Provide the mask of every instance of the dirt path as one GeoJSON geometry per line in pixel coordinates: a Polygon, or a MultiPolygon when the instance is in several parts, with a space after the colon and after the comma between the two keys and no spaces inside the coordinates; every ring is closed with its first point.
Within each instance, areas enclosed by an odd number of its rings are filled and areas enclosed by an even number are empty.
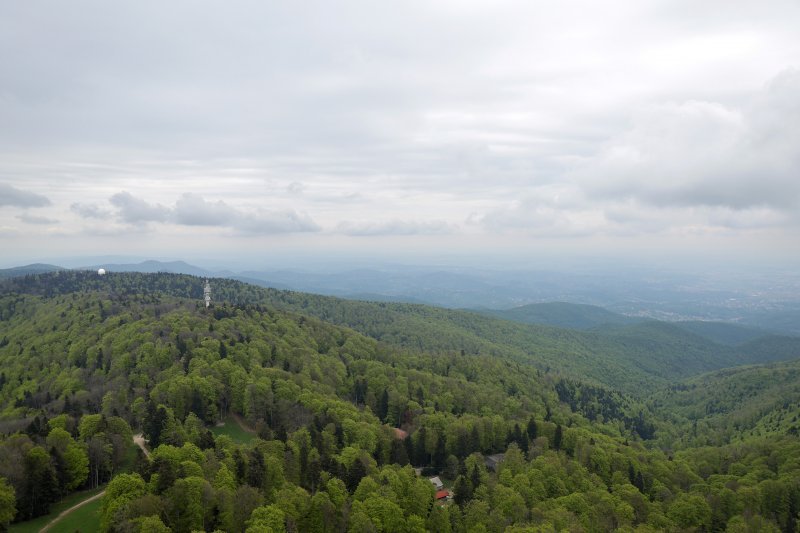
{"type": "Polygon", "coordinates": [[[143,452],[147,458],[150,458],[150,453],[147,449],[145,445],[146,441],[141,433],[133,436],[133,441],[143,452]]]}
{"type": "MultiPolygon", "coordinates": [[[[40,531],[40,533],[45,532],[61,519],[78,508],[102,497],[105,495],[106,491],[105,490],[93,496],[81,501],[73,506],[63,511],[43,527],[40,531]]],[[[133,436],[133,441],[143,452],[148,459],[150,457],[150,453],[146,447],[146,441],[141,433],[133,436]]]]}
{"type": "Polygon", "coordinates": [[[42,533],[46,531],[51,528],[54,524],[64,517],[78,508],[100,498],[104,496],[106,491],[105,490],[101,492],[80,502],[69,508],[63,511],[53,519],[44,526],[39,532],[42,533]]]}
{"type": "Polygon", "coordinates": [[[255,429],[251,428],[245,422],[239,415],[235,413],[231,413],[231,417],[234,419],[241,429],[247,433],[256,434],[255,429]]]}

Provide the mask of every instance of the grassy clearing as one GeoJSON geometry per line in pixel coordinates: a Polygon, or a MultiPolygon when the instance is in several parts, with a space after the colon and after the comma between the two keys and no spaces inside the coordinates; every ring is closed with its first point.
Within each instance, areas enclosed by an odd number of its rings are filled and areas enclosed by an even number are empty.
{"type": "Polygon", "coordinates": [[[132,444],[126,451],[125,457],[120,468],[120,472],[123,473],[133,472],[135,468],[136,464],[136,459],[140,449],[136,444],[132,444]]]}
{"type": "Polygon", "coordinates": [[[234,418],[229,416],[223,421],[225,425],[212,427],[211,431],[214,436],[225,435],[231,438],[235,443],[249,443],[255,436],[255,435],[246,431],[238,424],[234,418]]]}
{"type": "Polygon", "coordinates": [[[48,531],[50,533],[72,533],[76,532],[85,533],[92,533],[99,532],[100,512],[102,502],[101,498],[80,507],[67,515],[55,523],[48,531]]]}
{"type": "MultiPolygon", "coordinates": [[[[50,513],[32,520],[15,524],[11,524],[9,527],[9,533],[36,533],[49,522],[57,516],[63,511],[90,497],[95,495],[102,491],[106,487],[102,486],[97,488],[73,493],[66,497],[61,501],[52,505],[50,513]]],[[[63,519],[65,520],[74,513],[72,513],[63,519]]],[[[91,502],[88,507],[97,502],[91,502]]],[[[101,499],[96,501],[101,502],[101,499]]]]}

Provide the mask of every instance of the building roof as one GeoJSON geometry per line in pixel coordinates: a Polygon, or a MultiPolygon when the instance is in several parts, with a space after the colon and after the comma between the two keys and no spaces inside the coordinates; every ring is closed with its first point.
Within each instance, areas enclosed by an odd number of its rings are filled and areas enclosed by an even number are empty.
{"type": "Polygon", "coordinates": [[[486,459],[487,462],[495,463],[496,464],[500,462],[504,459],[505,454],[503,453],[498,453],[500,454],[495,454],[487,456],[486,459]]]}
{"type": "Polygon", "coordinates": [[[436,477],[429,478],[429,480],[432,484],[438,488],[439,488],[443,486],[443,482],[441,480],[438,476],[434,476],[436,477]]]}
{"type": "Polygon", "coordinates": [[[446,498],[450,496],[450,494],[448,490],[440,490],[436,492],[436,499],[438,500],[446,498]]]}
{"type": "Polygon", "coordinates": [[[499,463],[503,461],[505,456],[506,455],[503,453],[490,455],[485,458],[485,463],[487,467],[493,470],[497,467],[499,463]]]}
{"type": "Polygon", "coordinates": [[[403,440],[408,436],[407,432],[399,428],[393,428],[394,436],[395,438],[399,440],[403,440]]]}

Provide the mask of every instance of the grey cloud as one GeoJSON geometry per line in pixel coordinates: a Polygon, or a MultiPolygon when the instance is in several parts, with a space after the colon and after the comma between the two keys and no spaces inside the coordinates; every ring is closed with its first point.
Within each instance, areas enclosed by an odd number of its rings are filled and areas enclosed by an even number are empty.
{"type": "Polygon", "coordinates": [[[209,202],[205,200],[199,195],[191,193],[186,193],[177,201],[173,216],[174,221],[179,224],[197,226],[227,226],[242,216],[236,210],[225,203],[221,201],[213,202],[209,202]]]}
{"type": "Polygon", "coordinates": [[[54,224],[58,223],[58,220],[40,216],[36,216],[25,213],[17,216],[16,218],[28,224],[43,225],[54,224]]]}
{"type": "Polygon", "coordinates": [[[288,185],[287,190],[289,193],[294,194],[302,194],[305,188],[303,184],[299,182],[293,182],[288,185]]]}
{"type": "Polygon", "coordinates": [[[322,229],[307,215],[288,210],[284,211],[265,211],[261,210],[253,214],[244,215],[236,222],[235,229],[244,234],[266,234],[318,232],[322,229]]]}
{"type": "Polygon", "coordinates": [[[800,180],[796,174],[800,164],[800,106],[800,70],[783,72],[746,105],[736,108],[712,102],[689,101],[684,103],[653,106],[638,114],[632,128],[611,140],[598,156],[588,159],[578,175],[578,180],[589,193],[605,200],[629,197],[657,206],[717,206],[741,209],[763,206],[789,210],[800,206],[800,180]]]}
{"type": "MultiPolygon", "coordinates": [[[[0,55],[0,172],[9,185],[42,191],[76,213],[63,222],[144,231],[157,224],[164,243],[219,227],[218,235],[318,231],[317,218],[333,231],[320,236],[444,234],[461,230],[566,235],[682,224],[681,215],[698,224],[770,224],[781,219],[746,214],[763,206],[800,213],[798,85],[796,73],[785,72],[747,102],[759,82],[797,60],[800,3],[780,0],[768,10],[754,3],[715,0],[694,7],[693,24],[686,24],[687,0],[653,6],[630,0],[609,6],[587,0],[568,5],[521,2],[416,2],[387,5],[359,0],[303,3],[135,2],[120,4],[88,0],[80,11],[69,3],[46,0],[46,9],[32,2],[5,2],[0,13],[0,48],[19,52],[0,55]],[[556,203],[531,193],[531,187],[567,183],[582,193],[556,203]],[[448,221],[416,222],[429,215],[448,221]],[[476,212],[469,225],[462,222],[468,212],[476,212]]],[[[797,237],[794,227],[785,227],[786,241],[797,237]]],[[[0,185],[0,205],[7,205],[0,185]]]]}
{"type": "Polygon", "coordinates": [[[289,210],[263,210],[247,211],[235,208],[222,201],[207,201],[202,196],[192,193],[185,193],[177,200],[174,209],[158,204],[151,204],[126,192],[114,194],[109,201],[119,209],[119,218],[126,223],[137,225],[149,222],[169,223],[186,226],[203,226],[228,228],[239,234],[265,234],[315,232],[321,229],[308,215],[289,210]]]}
{"type": "Polygon", "coordinates": [[[441,220],[418,221],[396,220],[389,220],[387,221],[362,221],[358,222],[348,221],[341,222],[337,227],[337,232],[347,235],[354,236],[427,235],[438,235],[452,233],[454,228],[445,221],[441,220]]]}
{"type": "Polygon", "coordinates": [[[500,203],[496,207],[480,212],[472,212],[466,220],[469,225],[481,227],[491,233],[518,233],[558,237],[573,237],[601,233],[608,229],[608,220],[604,213],[590,202],[581,188],[572,183],[561,183],[537,186],[518,191],[516,199],[500,203]]]}
{"type": "Polygon", "coordinates": [[[111,217],[111,212],[93,204],[72,203],[69,209],[83,218],[104,220],[111,217]]]}
{"type": "Polygon", "coordinates": [[[130,193],[123,191],[112,196],[109,200],[111,204],[118,208],[118,214],[122,221],[132,224],[140,224],[150,222],[163,222],[167,221],[170,215],[170,210],[159,204],[151,205],[144,200],[133,196],[130,193]]]}
{"type": "Polygon", "coordinates": [[[259,210],[252,212],[246,212],[235,208],[221,201],[214,202],[206,201],[201,195],[186,193],[180,197],[172,214],[171,221],[183,225],[228,227],[239,233],[246,234],[265,234],[315,232],[320,230],[319,226],[307,215],[290,210],[277,211],[259,210]]]}
{"type": "Polygon", "coordinates": [[[0,183],[0,206],[8,206],[25,208],[49,206],[51,203],[49,199],[42,195],[20,189],[8,184],[0,183]]]}

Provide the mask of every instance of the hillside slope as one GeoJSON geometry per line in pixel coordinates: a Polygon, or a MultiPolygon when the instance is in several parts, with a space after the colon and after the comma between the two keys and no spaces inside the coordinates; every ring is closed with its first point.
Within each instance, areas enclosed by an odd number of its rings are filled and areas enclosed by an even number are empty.
{"type": "Polygon", "coordinates": [[[674,446],[697,445],[716,445],[753,436],[776,435],[800,435],[800,360],[786,362],[726,369],[695,377],[653,394],[650,406],[665,420],[670,420],[673,425],[672,430],[661,435],[663,442],[674,446]]]}
{"type": "MultiPolygon", "coordinates": [[[[199,300],[203,285],[190,276],[121,274],[60,273],[1,285],[0,311],[0,491],[22,520],[47,511],[49,504],[72,490],[109,481],[101,509],[101,527],[111,530],[195,531],[199,530],[374,531],[484,531],[496,533],[512,530],[698,530],[794,528],[800,496],[800,439],[787,435],[745,439],[734,446],[687,448],[668,455],[647,445],[653,423],[668,429],[669,421],[651,419],[646,407],[614,391],[545,372],[510,355],[402,348],[404,341],[392,345],[305,314],[279,309],[270,301],[284,300],[331,313],[337,311],[360,324],[371,311],[371,328],[387,334],[386,317],[407,320],[395,334],[409,334],[414,314],[452,330],[447,343],[468,341],[480,331],[520,325],[418,306],[359,305],[293,293],[265,293],[240,284],[213,280],[216,302],[207,310],[199,300]],[[147,437],[152,457],[139,456],[129,472],[119,473],[134,427],[147,437]],[[219,420],[240,417],[257,433],[240,442],[211,430],[219,420]],[[443,479],[455,498],[440,507],[430,481],[414,474],[411,464],[443,479]],[[487,466],[485,455],[504,453],[502,461],[487,466]],[[224,304],[225,295],[259,303],[224,304]]],[[[568,330],[544,328],[557,348],[568,330]]],[[[635,343],[637,337],[623,330],[616,335],[635,343]]]]}
{"type": "MultiPolygon", "coordinates": [[[[785,338],[777,355],[769,349],[759,350],[758,340],[746,349],[722,346],[666,323],[652,322],[585,332],[545,326],[522,324],[484,316],[471,312],[450,310],[421,305],[343,300],[337,298],[258,287],[226,279],[215,279],[211,281],[214,301],[242,304],[260,304],[315,317],[324,321],[351,328],[377,340],[406,349],[433,351],[454,351],[466,354],[496,355],[513,358],[521,363],[531,364],[542,370],[554,370],[582,380],[589,380],[633,394],[641,395],[652,389],[689,376],[735,365],[757,363],[800,356],[800,339],[785,338]]],[[[164,294],[199,301],[202,297],[202,280],[191,276],[170,274],[111,273],[102,277],[90,272],[70,271],[25,278],[17,278],[0,283],[0,291],[52,295],[79,290],[100,290],[126,294],[164,294]]]]}
{"type": "Polygon", "coordinates": [[[536,324],[584,330],[607,325],[624,325],[637,323],[642,321],[642,319],[630,317],[609,311],[598,306],[560,302],[530,304],[506,310],[479,310],[478,312],[485,315],[512,321],[530,324],[536,324]]]}

